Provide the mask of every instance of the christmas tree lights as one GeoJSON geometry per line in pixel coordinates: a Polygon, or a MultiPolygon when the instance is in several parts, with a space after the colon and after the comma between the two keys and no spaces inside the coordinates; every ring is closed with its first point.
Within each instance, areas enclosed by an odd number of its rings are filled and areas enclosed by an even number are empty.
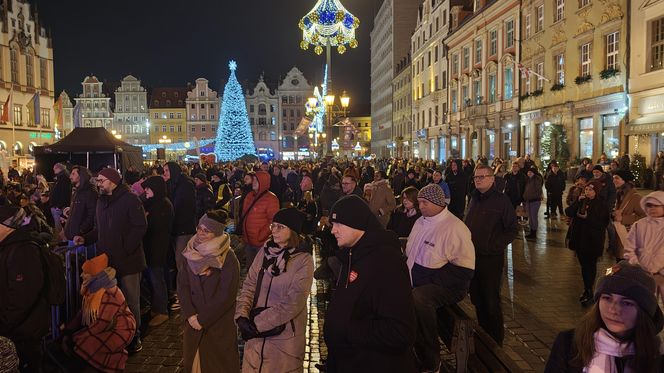
{"type": "Polygon", "coordinates": [[[217,161],[234,161],[247,154],[256,155],[256,151],[250,126],[244,94],[235,74],[237,68],[237,64],[234,60],[229,62],[230,76],[228,82],[225,87],[223,96],[221,102],[221,112],[219,118],[219,123],[214,151],[217,161]]]}
{"type": "Polygon", "coordinates": [[[302,18],[299,23],[299,27],[303,32],[303,37],[300,46],[304,50],[308,49],[313,44],[315,53],[319,55],[323,52],[323,47],[331,46],[336,47],[339,54],[345,53],[347,45],[353,48],[357,47],[358,43],[355,37],[355,29],[359,26],[360,20],[345,9],[339,0],[318,0],[313,9],[302,18]]]}

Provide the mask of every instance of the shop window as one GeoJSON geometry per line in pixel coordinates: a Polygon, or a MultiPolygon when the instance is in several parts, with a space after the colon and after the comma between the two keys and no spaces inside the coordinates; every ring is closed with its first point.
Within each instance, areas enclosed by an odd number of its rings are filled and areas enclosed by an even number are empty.
{"type": "Polygon", "coordinates": [[[593,153],[593,117],[583,118],[579,120],[579,157],[582,158],[588,157],[588,158],[592,159],[593,153]]]}

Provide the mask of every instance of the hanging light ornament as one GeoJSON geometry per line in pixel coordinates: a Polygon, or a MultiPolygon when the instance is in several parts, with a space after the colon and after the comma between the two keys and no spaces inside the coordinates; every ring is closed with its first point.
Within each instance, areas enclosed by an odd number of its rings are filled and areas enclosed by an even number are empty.
{"type": "Polygon", "coordinates": [[[311,11],[306,14],[299,22],[299,26],[303,33],[303,38],[300,46],[303,50],[307,50],[309,45],[313,45],[315,54],[321,55],[324,47],[328,46],[337,47],[337,51],[342,55],[346,50],[346,45],[352,48],[356,48],[359,44],[355,38],[355,31],[359,26],[360,22],[358,18],[353,15],[345,9],[339,0],[318,0],[316,4],[311,11]]]}

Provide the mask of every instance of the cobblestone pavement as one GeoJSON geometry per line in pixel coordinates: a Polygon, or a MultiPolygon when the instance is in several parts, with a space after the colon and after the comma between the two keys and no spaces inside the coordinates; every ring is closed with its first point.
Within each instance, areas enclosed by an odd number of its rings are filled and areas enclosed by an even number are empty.
{"type": "MultiPolygon", "coordinates": [[[[519,236],[510,247],[507,254],[502,291],[506,331],[504,346],[505,351],[525,371],[539,372],[543,370],[554,339],[558,332],[572,327],[586,311],[577,300],[583,289],[579,265],[573,253],[564,246],[564,239],[567,226],[563,218],[544,219],[544,204],[540,210],[537,240],[526,241],[523,236],[528,233],[520,231],[519,236]]],[[[130,372],[182,372],[181,333],[181,318],[175,313],[168,322],[146,333],[143,342],[144,350],[130,358],[126,369],[130,372]]],[[[309,318],[305,364],[305,372],[319,372],[313,365],[328,354],[322,336],[325,302],[324,298],[325,284],[319,280],[314,283],[308,307],[309,318]]],[[[598,265],[598,274],[614,262],[606,254],[598,265]]],[[[473,309],[469,301],[465,300],[466,309],[473,309]]],[[[450,362],[449,356],[443,360],[450,362]]]]}

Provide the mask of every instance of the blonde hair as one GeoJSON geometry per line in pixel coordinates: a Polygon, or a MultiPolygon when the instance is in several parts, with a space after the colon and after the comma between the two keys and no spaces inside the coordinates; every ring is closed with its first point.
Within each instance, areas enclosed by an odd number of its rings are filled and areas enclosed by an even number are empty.
{"type": "Polygon", "coordinates": [[[306,191],[303,196],[303,199],[307,202],[312,202],[313,200],[313,196],[311,191],[306,191]]]}

